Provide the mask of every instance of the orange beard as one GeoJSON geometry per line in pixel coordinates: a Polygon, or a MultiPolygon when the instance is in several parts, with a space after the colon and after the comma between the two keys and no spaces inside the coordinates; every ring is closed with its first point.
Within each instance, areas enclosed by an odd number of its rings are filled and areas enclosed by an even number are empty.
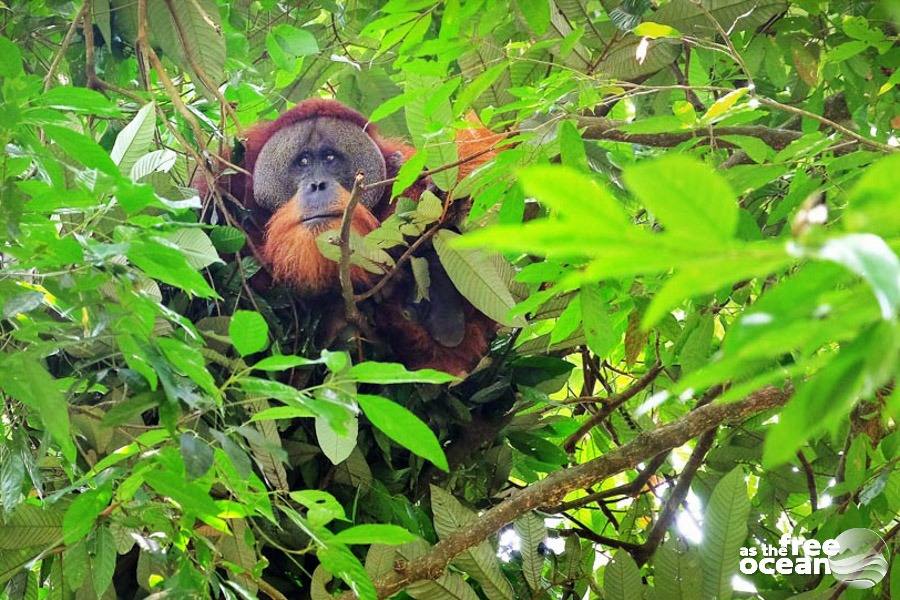
{"type": "MultiPolygon", "coordinates": [[[[323,231],[340,229],[340,218],[334,218],[324,223],[309,227],[301,222],[300,205],[296,198],[292,198],[274,213],[267,224],[265,239],[261,252],[263,258],[269,265],[275,280],[291,286],[304,295],[315,295],[339,288],[339,264],[323,256],[317,247],[316,239],[323,231]]],[[[366,235],[379,226],[379,222],[365,206],[358,204],[355,208],[351,222],[351,229],[359,235],[366,235]]],[[[358,267],[352,266],[350,275],[354,286],[371,284],[370,274],[358,267]]],[[[349,193],[342,200],[345,208],[349,193]]]]}

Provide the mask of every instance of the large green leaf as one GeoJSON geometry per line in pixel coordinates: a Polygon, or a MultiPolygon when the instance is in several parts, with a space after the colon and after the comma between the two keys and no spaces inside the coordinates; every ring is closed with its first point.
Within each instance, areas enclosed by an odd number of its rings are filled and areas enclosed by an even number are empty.
{"type": "Polygon", "coordinates": [[[544,521],[537,513],[528,512],[515,522],[515,530],[520,540],[520,550],[522,561],[522,571],[527,583],[532,590],[538,590],[541,586],[543,567],[545,563],[543,554],[538,549],[546,537],[547,531],[544,521]]]}
{"type": "Polygon", "coordinates": [[[403,528],[395,525],[385,524],[363,524],[351,527],[340,532],[335,536],[334,540],[341,543],[348,544],[380,544],[401,545],[417,538],[403,528]]]}
{"type": "Polygon", "coordinates": [[[701,555],[703,574],[703,597],[721,600],[730,600],[734,592],[731,581],[732,577],[737,571],[740,555],[740,549],[747,537],[747,522],[750,510],[750,502],[742,467],[737,467],[722,478],[713,491],[705,512],[703,526],[703,541],[701,547],[701,555]]]}
{"type": "Polygon", "coordinates": [[[239,310],[232,315],[229,325],[229,336],[234,346],[243,357],[260,351],[267,347],[269,331],[266,321],[260,314],[254,311],[239,310]]]}
{"type": "Polygon", "coordinates": [[[63,526],[63,514],[60,510],[53,508],[44,508],[31,504],[22,504],[11,514],[0,529],[0,551],[25,549],[34,546],[43,546],[47,547],[62,542],[63,526]]]}
{"type": "Polygon", "coordinates": [[[120,173],[130,177],[134,164],[149,150],[156,129],[155,112],[155,104],[151,102],[142,107],[135,115],[133,119],[120,131],[110,152],[110,157],[119,167],[120,173]]]}
{"type": "Polygon", "coordinates": [[[454,376],[432,369],[423,369],[411,371],[399,363],[374,362],[369,361],[355,364],[347,371],[347,375],[359,383],[388,384],[413,383],[425,383],[438,384],[447,383],[457,380],[454,376]]]}
{"type": "Polygon", "coordinates": [[[339,464],[346,460],[357,445],[358,433],[358,420],[354,418],[349,420],[343,431],[337,430],[329,420],[323,417],[316,417],[315,422],[316,439],[320,448],[327,458],[335,465],[339,464]]]}
{"type": "Polygon", "coordinates": [[[701,593],[703,582],[703,578],[700,561],[697,550],[688,546],[674,537],[670,537],[656,552],[653,559],[654,571],[654,584],[655,597],[659,600],[701,600],[701,593]]]}
{"type": "Polygon", "coordinates": [[[76,450],[72,438],[67,402],[59,387],[58,383],[37,359],[25,353],[0,355],[0,388],[12,397],[35,410],[40,418],[44,427],[58,445],[64,457],[71,462],[75,462],[76,450]]]}
{"type": "Polygon", "coordinates": [[[357,400],[362,410],[373,425],[398,444],[408,449],[415,454],[428,460],[443,471],[449,471],[447,460],[439,442],[430,428],[413,413],[404,407],[384,397],[364,394],[357,394],[357,400]]]}
{"type": "Polygon", "coordinates": [[[643,596],[643,588],[640,573],[635,562],[628,553],[623,550],[618,550],[613,557],[612,561],[608,564],[604,572],[603,584],[604,598],[608,600],[641,600],[643,596]]]}
{"type": "Polygon", "coordinates": [[[732,238],[738,221],[738,206],[736,197],[729,184],[710,167],[684,155],[672,154],[655,160],[640,162],[625,169],[623,176],[627,185],[647,209],[660,221],[667,231],[691,239],[696,243],[704,244],[717,240],[728,240],[732,238]]]}
{"type": "Polygon", "coordinates": [[[434,235],[434,246],[442,265],[456,288],[480,311],[495,321],[508,326],[523,326],[526,322],[520,317],[510,317],[509,312],[516,304],[515,300],[505,284],[490,256],[482,251],[456,248],[451,244],[460,235],[446,229],[442,229],[434,235]]]}

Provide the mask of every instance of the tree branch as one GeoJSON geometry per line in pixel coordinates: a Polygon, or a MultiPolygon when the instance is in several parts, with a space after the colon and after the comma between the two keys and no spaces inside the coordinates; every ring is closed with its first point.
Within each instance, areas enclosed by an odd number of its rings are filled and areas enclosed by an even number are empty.
{"type": "MultiPolygon", "coordinates": [[[[484,540],[518,517],[541,506],[558,503],[571,491],[591,486],[601,480],[630,468],[724,423],[735,423],[761,412],[782,406],[790,396],[789,392],[774,388],[765,388],[738,402],[705,405],[678,420],[637,436],[633,441],[589,462],[552,473],[544,479],[514,493],[507,499],[484,513],[467,527],[443,539],[422,556],[404,565],[401,571],[396,570],[376,579],[375,584],[379,598],[388,598],[415,581],[438,578],[456,556],[484,540]]],[[[340,597],[346,600],[353,598],[352,592],[347,592],[340,597]]]]}
{"type": "Polygon", "coordinates": [[[594,493],[578,499],[541,509],[544,512],[554,514],[582,507],[593,502],[601,502],[609,498],[618,497],[624,498],[638,495],[648,483],[651,478],[667,459],[669,452],[665,451],[654,457],[648,465],[640,472],[636,478],[628,483],[594,493]]]}
{"type": "Polygon", "coordinates": [[[662,370],[662,365],[657,362],[647,372],[621,393],[607,398],[600,411],[589,418],[564,442],[564,449],[568,452],[572,452],[579,440],[605,419],[615,410],[625,402],[647,387],[658,375],[662,370]]]}
{"type": "Polygon", "coordinates": [[[712,136],[720,146],[736,147],[719,137],[730,135],[740,135],[758,138],[778,151],[802,136],[802,132],[761,126],[740,126],[697,129],[658,133],[628,133],[618,130],[624,123],[597,117],[582,116],[578,118],[579,126],[586,128],[582,134],[583,139],[604,140],[638,144],[655,147],[673,147],[691,139],[698,138],[708,141],[712,136]]]}
{"type": "Polygon", "coordinates": [[[817,488],[815,480],[815,475],[811,464],[800,449],[797,452],[797,457],[801,464],[805,473],[811,506],[811,511],[814,512],[818,510],[817,499],[817,488]]]}
{"type": "Polygon", "coordinates": [[[663,507],[646,540],[633,555],[639,566],[647,561],[662,541],[677,513],[679,508],[686,498],[696,473],[702,465],[705,457],[715,439],[717,429],[715,426],[700,437],[663,507]]]}
{"type": "Polygon", "coordinates": [[[340,249],[339,277],[344,301],[346,319],[362,329],[364,320],[357,307],[354,296],[350,272],[351,266],[351,250],[350,243],[352,216],[360,199],[363,188],[364,175],[359,171],[355,177],[349,199],[342,216],[339,241],[340,249]]]}

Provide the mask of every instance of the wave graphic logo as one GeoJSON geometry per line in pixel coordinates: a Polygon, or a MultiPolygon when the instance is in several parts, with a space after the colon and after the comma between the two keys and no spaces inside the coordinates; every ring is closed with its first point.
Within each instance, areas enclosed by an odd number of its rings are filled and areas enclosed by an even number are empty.
{"type": "Polygon", "coordinates": [[[868,529],[854,528],[841,533],[834,541],[839,545],[839,551],[828,558],[830,568],[833,576],[838,580],[846,584],[848,588],[865,589],[872,588],[886,576],[889,566],[889,554],[885,543],[877,533],[868,529]]]}

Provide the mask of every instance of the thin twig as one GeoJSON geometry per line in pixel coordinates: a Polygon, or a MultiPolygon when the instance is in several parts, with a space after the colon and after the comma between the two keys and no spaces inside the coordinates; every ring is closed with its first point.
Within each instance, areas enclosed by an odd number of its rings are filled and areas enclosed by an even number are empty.
{"type": "Polygon", "coordinates": [[[357,172],[349,199],[342,216],[339,241],[340,247],[339,277],[345,306],[345,312],[348,321],[361,327],[364,321],[355,302],[350,272],[351,268],[351,251],[350,242],[352,217],[355,209],[362,195],[364,176],[361,172],[357,172]]]}
{"type": "Polygon", "coordinates": [[[550,507],[542,508],[542,512],[554,514],[582,507],[593,502],[601,502],[611,498],[622,499],[638,495],[643,489],[651,478],[667,459],[669,452],[663,452],[653,458],[649,464],[631,482],[585,496],[581,498],[550,507]]]}
{"type": "MultiPolygon", "coordinates": [[[[418,176],[417,181],[438,173],[460,166],[488,153],[495,150],[494,146],[483,149],[456,161],[441,166],[433,169],[424,171],[418,176]]],[[[397,176],[364,185],[362,188],[365,191],[384,186],[393,184],[397,180],[397,176]]]]}
{"type": "Polygon", "coordinates": [[[78,13],[71,23],[62,41],[49,66],[43,82],[43,87],[44,91],[49,90],[52,85],[56,70],[58,67],[71,42],[78,24],[83,20],[85,14],[93,3],[86,0],[78,13]]]}
{"type": "Polygon", "coordinates": [[[862,144],[883,152],[892,153],[900,151],[900,148],[891,146],[866,137],[840,124],[825,117],[794,106],[784,104],[762,96],[754,95],[753,97],[761,104],[817,121],[847,136],[856,140],[862,144]]]}
{"type": "Polygon", "coordinates": [[[628,388],[619,394],[609,397],[599,412],[593,415],[580,426],[577,431],[568,437],[563,446],[567,452],[572,452],[578,442],[598,424],[604,420],[620,406],[644,389],[657,377],[662,370],[662,364],[657,361],[643,376],[637,380],[628,388]]]}
{"type": "Polygon", "coordinates": [[[706,6],[699,0],[692,0],[692,2],[713,24],[722,37],[731,57],[735,60],[741,69],[753,90],[755,86],[751,73],[742,57],[737,51],[730,38],[729,32],[725,30],[716,18],[706,6]]]}
{"type": "Polygon", "coordinates": [[[424,243],[431,239],[438,230],[442,227],[443,223],[439,221],[434,224],[409,246],[405,252],[397,260],[392,268],[383,276],[369,289],[361,293],[354,296],[355,302],[361,302],[377,294],[393,277],[424,243]]]}

